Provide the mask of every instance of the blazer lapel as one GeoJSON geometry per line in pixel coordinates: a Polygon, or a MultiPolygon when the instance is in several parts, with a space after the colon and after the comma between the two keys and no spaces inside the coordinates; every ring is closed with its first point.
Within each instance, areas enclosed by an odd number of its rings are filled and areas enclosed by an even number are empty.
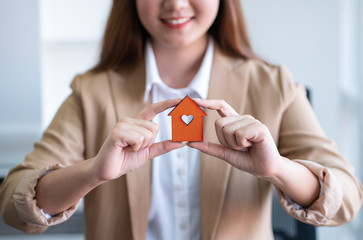
{"type": "Polygon", "coordinates": [[[144,166],[126,175],[129,201],[131,221],[133,235],[135,240],[141,240],[145,239],[148,223],[148,218],[150,203],[151,189],[151,161],[148,161],[144,166]]]}
{"type": "MultiPolygon", "coordinates": [[[[213,239],[217,228],[219,217],[221,211],[231,169],[231,165],[224,161],[206,154],[201,154],[201,161],[200,186],[201,212],[202,239],[213,239]]],[[[245,104],[247,84],[244,80],[243,72],[240,72],[241,67],[237,67],[243,64],[243,61],[232,60],[222,54],[215,44],[215,51],[209,89],[208,99],[223,99],[237,111],[242,113],[245,104]]],[[[219,143],[215,130],[214,121],[220,117],[216,111],[206,110],[207,114],[204,126],[204,136],[205,140],[210,142],[219,143]]]]}
{"type": "MultiPolygon", "coordinates": [[[[118,120],[125,116],[132,116],[138,113],[142,109],[151,103],[143,103],[144,92],[145,88],[145,68],[143,62],[128,72],[123,71],[122,75],[113,71],[109,71],[109,79],[113,97],[116,113],[118,120]]],[[[147,229],[151,190],[151,161],[148,161],[144,166],[126,175],[126,180],[128,192],[128,200],[130,209],[131,223],[134,240],[138,240],[145,239],[147,229]]]]}

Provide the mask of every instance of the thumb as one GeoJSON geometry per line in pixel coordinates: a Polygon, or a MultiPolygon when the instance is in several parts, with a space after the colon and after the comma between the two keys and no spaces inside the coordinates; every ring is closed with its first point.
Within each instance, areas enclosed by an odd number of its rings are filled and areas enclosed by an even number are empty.
{"type": "Polygon", "coordinates": [[[202,142],[189,142],[188,145],[189,147],[197,149],[204,153],[208,154],[221,159],[226,160],[227,160],[227,156],[234,150],[229,149],[229,148],[222,145],[204,141],[202,142]]]}
{"type": "Polygon", "coordinates": [[[164,141],[152,144],[149,149],[150,149],[150,154],[149,159],[151,159],[176,149],[183,147],[185,145],[181,142],[176,142],[169,140],[165,141],[164,141]]]}

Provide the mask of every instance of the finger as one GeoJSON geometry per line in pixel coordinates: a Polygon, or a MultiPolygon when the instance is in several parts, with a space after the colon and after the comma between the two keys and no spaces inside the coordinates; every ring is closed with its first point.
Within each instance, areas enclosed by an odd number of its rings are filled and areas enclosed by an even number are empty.
{"type": "Polygon", "coordinates": [[[145,128],[152,132],[158,132],[159,128],[157,124],[153,122],[148,120],[144,120],[135,118],[124,118],[119,121],[132,124],[137,125],[141,127],[145,128]]]}
{"type": "Polygon", "coordinates": [[[255,143],[258,143],[263,141],[266,140],[266,137],[269,136],[269,131],[265,125],[256,120],[256,121],[250,124],[246,127],[238,129],[236,133],[236,137],[240,143],[242,147],[248,147],[255,143]]]}
{"type": "Polygon", "coordinates": [[[190,142],[189,141],[188,146],[199,150],[202,152],[218,158],[223,160],[227,162],[233,166],[239,169],[244,171],[249,168],[247,164],[246,166],[247,151],[236,151],[227,147],[218,144],[207,142],[190,142]]]}
{"type": "Polygon", "coordinates": [[[247,146],[241,145],[242,142],[245,143],[246,141],[240,141],[241,139],[244,140],[243,136],[239,136],[239,138],[236,137],[237,131],[239,131],[239,133],[243,133],[242,129],[248,129],[251,125],[258,121],[249,116],[240,116],[236,117],[229,117],[218,120],[218,124],[222,126],[222,133],[227,142],[228,146],[228,147],[232,148],[236,150],[241,150],[247,146]]]}
{"type": "Polygon", "coordinates": [[[254,144],[246,138],[244,133],[243,130],[244,129],[239,129],[236,131],[235,138],[236,140],[238,145],[241,146],[242,149],[245,149],[252,146],[254,144]]]}
{"type": "Polygon", "coordinates": [[[201,107],[207,108],[213,110],[217,110],[220,116],[225,117],[229,116],[238,115],[238,113],[227,103],[223,100],[208,100],[196,98],[192,99],[201,107]]]}
{"type": "Polygon", "coordinates": [[[224,160],[226,159],[225,154],[227,147],[217,144],[204,141],[202,142],[190,142],[189,141],[188,146],[199,150],[202,152],[213,156],[224,160]]]}
{"type": "Polygon", "coordinates": [[[154,143],[150,148],[150,154],[149,158],[151,159],[166,153],[179,148],[183,147],[185,145],[181,142],[174,142],[170,140],[166,140],[168,141],[157,142],[159,143],[154,143]]]}
{"type": "Polygon", "coordinates": [[[136,118],[146,120],[152,120],[157,114],[162,112],[169,108],[176,106],[181,100],[180,98],[175,98],[177,99],[171,99],[156,103],[151,105],[144,109],[136,115],[136,118]]]}
{"type": "MultiPolygon", "coordinates": [[[[189,141],[188,146],[199,150],[202,152],[221,159],[226,161],[230,163],[232,163],[231,159],[232,160],[238,158],[235,156],[239,153],[234,150],[219,144],[204,141],[202,142],[190,142],[189,141]]],[[[233,164],[235,164],[234,161],[233,164]]]]}
{"type": "Polygon", "coordinates": [[[229,146],[229,145],[224,132],[224,127],[233,122],[236,121],[242,117],[240,116],[229,116],[231,117],[226,117],[219,119],[215,121],[215,127],[217,136],[220,143],[225,146],[229,146]]]}
{"type": "Polygon", "coordinates": [[[123,148],[127,148],[132,150],[136,152],[141,149],[139,148],[141,147],[144,140],[144,136],[136,131],[135,131],[131,129],[126,129],[122,131],[118,137],[119,138],[118,140],[123,148]]]}
{"type": "Polygon", "coordinates": [[[116,131],[123,132],[127,130],[128,134],[138,134],[142,136],[142,141],[140,145],[136,144],[134,144],[131,148],[135,151],[137,151],[146,147],[149,147],[153,142],[157,134],[157,132],[158,126],[150,121],[141,120],[129,118],[122,118],[116,127],[116,131]]]}
{"type": "Polygon", "coordinates": [[[142,142],[137,151],[143,149],[147,147],[154,138],[153,136],[154,134],[146,128],[135,125],[133,125],[131,130],[143,136],[142,141],[142,142]]]}
{"type": "Polygon", "coordinates": [[[145,139],[145,145],[141,147],[150,147],[154,142],[156,137],[159,130],[159,125],[151,121],[138,119],[132,118],[126,118],[125,121],[127,121],[130,123],[140,127],[143,128],[147,129],[151,134],[152,135],[146,138],[145,139]]]}

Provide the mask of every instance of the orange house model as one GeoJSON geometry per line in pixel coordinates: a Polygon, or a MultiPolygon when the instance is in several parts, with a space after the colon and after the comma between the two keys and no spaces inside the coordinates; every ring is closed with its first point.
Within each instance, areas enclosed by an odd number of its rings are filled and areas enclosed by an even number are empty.
{"type": "Polygon", "coordinates": [[[172,141],[203,141],[203,116],[207,115],[188,95],[167,115],[172,117],[172,141]]]}

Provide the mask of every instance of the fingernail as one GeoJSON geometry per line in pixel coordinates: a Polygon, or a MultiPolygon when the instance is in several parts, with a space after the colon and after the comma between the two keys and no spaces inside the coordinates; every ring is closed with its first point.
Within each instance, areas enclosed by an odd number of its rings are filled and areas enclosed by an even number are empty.
{"type": "Polygon", "coordinates": [[[182,142],[184,146],[187,146],[189,142],[188,141],[184,141],[182,142]]]}

